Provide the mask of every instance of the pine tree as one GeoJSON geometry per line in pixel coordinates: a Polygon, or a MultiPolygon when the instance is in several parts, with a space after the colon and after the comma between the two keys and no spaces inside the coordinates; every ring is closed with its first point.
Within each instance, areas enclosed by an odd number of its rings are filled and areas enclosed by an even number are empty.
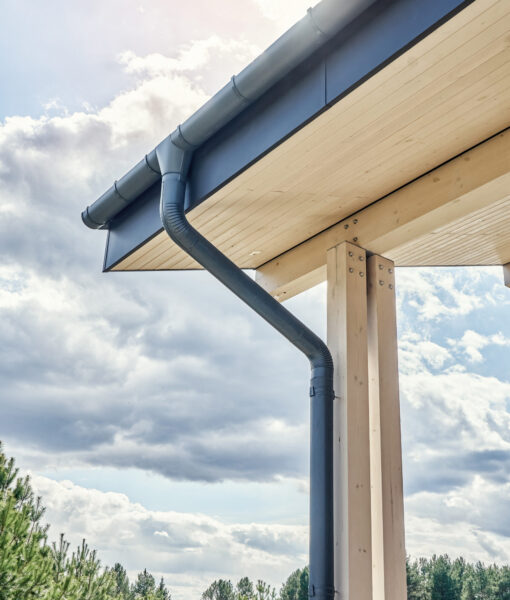
{"type": "Polygon", "coordinates": [[[497,580],[494,586],[494,598],[498,600],[510,600],[510,568],[506,566],[500,569],[498,575],[497,580]]]}
{"type": "Polygon", "coordinates": [[[411,563],[409,557],[406,560],[407,588],[408,600],[426,600],[426,594],[424,588],[424,578],[420,569],[419,563],[415,561],[411,563]]]}
{"type": "Polygon", "coordinates": [[[155,579],[145,568],[143,572],[139,573],[136,581],[133,586],[132,590],[133,598],[136,600],[148,600],[156,593],[156,589],[155,579]]]}
{"type": "Polygon", "coordinates": [[[155,600],[171,600],[171,596],[170,593],[166,587],[165,583],[163,578],[161,578],[158,586],[155,593],[155,600]]]}
{"type": "Polygon", "coordinates": [[[475,580],[472,573],[470,571],[464,578],[461,595],[461,600],[476,600],[476,589],[475,580]]]}
{"type": "Polygon", "coordinates": [[[456,593],[455,585],[451,575],[451,563],[447,555],[443,555],[445,556],[433,557],[431,561],[430,578],[430,600],[458,600],[456,593]]]}
{"type": "Polygon", "coordinates": [[[301,572],[299,580],[299,585],[298,600],[308,600],[309,596],[309,569],[307,565],[301,572]]]}
{"type": "Polygon", "coordinates": [[[280,591],[280,600],[301,600],[300,595],[300,581],[302,570],[298,569],[291,573],[282,587],[280,591]]]}
{"type": "Polygon", "coordinates": [[[48,589],[51,579],[51,559],[46,543],[47,528],[42,525],[41,521],[44,511],[39,498],[35,498],[28,476],[23,479],[18,477],[18,471],[12,458],[8,460],[4,454],[0,442],[0,600],[26,600],[39,597],[42,590],[48,589]]]}
{"type": "Polygon", "coordinates": [[[236,588],[237,600],[254,600],[255,597],[254,592],[254,587],[252,581],[247,577],[242,577],[237,584],[236,588]]]}
{"type": "Polygon", "coordinates": [[[202,600],[236,600],[236,596],[233,585],[230,581],[220,579],[213,582],[202,595],[202,600]]]}
{"type": "Polygon", "coordinates": [[[120,563],[116,563],[113,568],[112,571],[115,582],[114,592],[115,596],[123,600],[130,600],[131,596],[129,581],[126,571],[120,563]]]}
{"type": "Polygon", "coordinates": [[[61,534],[58,544],[52,543],[53,570],[53,580],[47,600],[59,600],[63,598],[67,600],[109,600],[114,598],[116,582],[114,572],[107,570],[103,570],[95,552],[90,550],[85,541],[69,556],[69,544],[61,534]]]}
{"type": "Polygon", "coordinates": [[[256,597],[255,595],[256,600],[276,600],[276,590],[262,580],[258,580],[256,586],[256,597]]]}
{"type": "Polygon", "coordinates": [[[6,459],[0,443],[0,600],[30,600],[34,599],[55,600],[115,600],[114,591],[115,579],[112,572],[102,569],[95,552],[90,550],[84,541],[72,555],[68,555],[69,545],[61,534],[58,544],[47,545],[47,527],[42,525],[41,520],[45,512],[40,499],[35,497],[28,477],[20,478],[13,459],[6,459]]]}

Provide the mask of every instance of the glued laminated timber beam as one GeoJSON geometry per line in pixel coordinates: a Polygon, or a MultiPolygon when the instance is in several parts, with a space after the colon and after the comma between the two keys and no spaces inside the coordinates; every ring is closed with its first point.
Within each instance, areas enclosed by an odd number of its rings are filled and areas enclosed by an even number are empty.
{"type": "Polygon", "coordinates": [[[504,264],[510,262],[510,129],[507,129],[383,198],[261,266],[257,270],[257,282],[280,302],[326,280],[327,250],[343,242],[354,243],[375,254],[383,255],[394,261],[397,266],[504,264]]]}

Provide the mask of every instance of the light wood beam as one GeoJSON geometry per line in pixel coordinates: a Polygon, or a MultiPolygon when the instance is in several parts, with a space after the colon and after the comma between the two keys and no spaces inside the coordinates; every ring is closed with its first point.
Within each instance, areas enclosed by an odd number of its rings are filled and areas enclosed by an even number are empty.
{"type": "Polygon", "coordinates": [[[508,263],[503,266],[504,276],[504,281],[506,286],[510,288],[510,263],[508,263]]]}
{"type": "Polygon", "coordinates": [[[370,438],[372,530],[373,600],[407,600],[402,463],[398,371],[394,263],[380,256],[374,255],[367,259],[368,355],[370,430],[370,438]]]}
{"type": "Polygon", "coordinates": [[[349,243],[344,243],[329,250],[327,254],[328,284],[327,317],[327,336],[335,367],[334,446],[335,481],[335,588],[341,600],[372,600],[372,578],[369,432],[367,326],[366,257],[365,251],[349,243]]]}
{"type": "MultiPolygon", "coordinates": [[[[329,248],[346,241],[358,244],[371,252],[388,256],[413,240],[417,241],[445,225],[466,217],[477,210],[490,206],[508,196],[510,185],[510,129],[499,134],[364,209],[261,266],[257,271],[256,277],[259,284],[279,300],[285,300],[317,284],[326,279],[326,253],[329,248]]],[[[401,258],[399,264],[405,264],[405,257],[401,258]]]]}

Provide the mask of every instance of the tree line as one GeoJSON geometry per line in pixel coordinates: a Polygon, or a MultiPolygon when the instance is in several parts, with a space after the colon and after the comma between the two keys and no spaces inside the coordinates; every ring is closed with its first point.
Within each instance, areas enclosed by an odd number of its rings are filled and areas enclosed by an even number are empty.
{"type": "Polygon", "coordinates": [[[430,559],[420,559],[412,561],[407,560],[407,578],[408,600],[510,600],[510,567],[493,565],[486,566],[480,562],[473,564],[468,563],[462,557],[452,560],[446,555],[434,556],[430,559]]]}
{"type": "MultiPolygon", "coordinates": [[[[85,541],[71,553],[69,544],[62,534],[57,542],[48,543],[48,527],[42,521],[45,510],[32,488],[28,477],[20,478],[13,458],[6,458],[0,441],[0,600],[171,600],[171,594],[163,579],[158,581],[145,569],[137,575],[136,580],[131,583],[123,566],[117,562],[112,569],[102,567],[95,550],[90,550],[85,541]]],[[[481,563],[471,564],[460,558],[453,560],[445,555],[429,559],[407,560],[408,600],[510,600],[510,567],[493,565],[486,566],[481,563]]],[[[202,593],[201,600],[308,600],[308,567],[293,572],[278,591],[262,580],[252,581],[245,576],[235,584],[228,580],[217,579],[202,593]]]]}

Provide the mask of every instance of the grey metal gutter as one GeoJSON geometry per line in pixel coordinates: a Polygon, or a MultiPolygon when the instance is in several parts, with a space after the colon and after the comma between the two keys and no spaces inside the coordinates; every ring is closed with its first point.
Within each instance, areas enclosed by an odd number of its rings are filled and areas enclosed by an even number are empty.
{"type": "Polygon", "coordinates": [[[311,401],[310,478],[310,579],[309,596],[319,600],[333,600],[335,595],[334,582],[333,463],[333,360],[325,343],[191,226],[185,217],[185,195],[189,169],[194,150],[320,47],[325,42],[372,4],[375,0],[323,0],[295,25],[181,125],[82,214],[83,222],[91,228],[102,228],[121,211],[161,178],[161,221],[170,238],[277,330],[309,359],[311,370],[310,396],[311,401]]]}
{"type": "MultiPolygon", "coordinates": [[[[375,2],[377,0],[324,0],[308,11],[307,15],[293,26],[216,94],[173,132],[163,143],[168,140],[183,150],[193,151],[268,90],[375,2]]],[[[107,191],[82,213],[83,222],[90,228],[105,228],[112,219],[162,177],[154,149],[129,171],[111,186],[107,191]]]]}

